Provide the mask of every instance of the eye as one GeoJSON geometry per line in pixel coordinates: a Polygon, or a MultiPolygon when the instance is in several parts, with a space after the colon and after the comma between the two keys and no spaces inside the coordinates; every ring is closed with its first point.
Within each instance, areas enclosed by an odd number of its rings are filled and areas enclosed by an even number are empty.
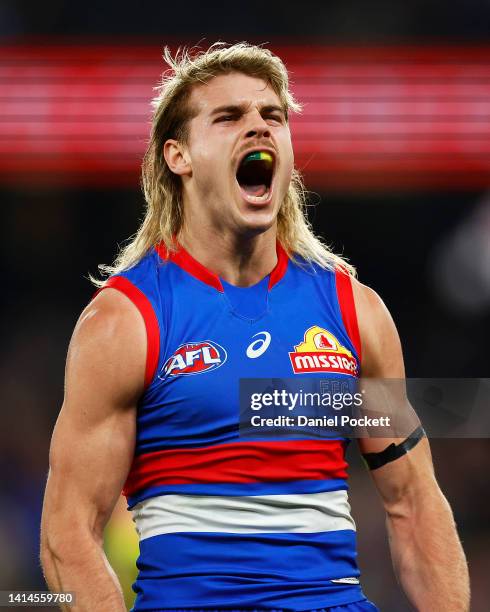
{"type": "Polygon", "coordinates": [[[236,115],[228,114],[227,115],[223,115],[218,117],[215,121],[216,122],[228,122],[233,121],[237,119],[237,117],[236,115]]]}
{"type": "Polygon", "coordinates": [[[280,115],[276,113],[272,114],[270,114],[266,115],[266,119],[274,121],[278,123],[282,124],[283,120],[282,115],[280,115]]]}

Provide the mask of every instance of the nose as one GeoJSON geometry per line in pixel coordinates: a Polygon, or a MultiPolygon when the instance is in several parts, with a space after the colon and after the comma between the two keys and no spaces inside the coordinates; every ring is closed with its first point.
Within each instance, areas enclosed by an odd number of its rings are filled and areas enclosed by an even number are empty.
{"type": "Polygon", "coordinates": [[[251,114],[250,124],[246,132],[246,138],[266,138],[272,136],[268,125],[258,110],[254,110],[256,111],[251,114]]]}

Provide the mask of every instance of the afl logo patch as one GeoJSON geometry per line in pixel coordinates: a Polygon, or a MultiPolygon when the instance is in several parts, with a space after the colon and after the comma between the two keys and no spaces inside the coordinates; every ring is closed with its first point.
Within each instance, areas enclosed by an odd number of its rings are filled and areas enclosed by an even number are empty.
{"type": "Polygon", "coordinates": [[[197,342],[190,342],[180,345],[173,354],[166,362],[159,377],[165,378],[169,376],[188,375],[200,374],[208,371],[216,369],[226,362],[227,356],[225,349],[218,344],[212,341],[201,341],[197,342]]]}

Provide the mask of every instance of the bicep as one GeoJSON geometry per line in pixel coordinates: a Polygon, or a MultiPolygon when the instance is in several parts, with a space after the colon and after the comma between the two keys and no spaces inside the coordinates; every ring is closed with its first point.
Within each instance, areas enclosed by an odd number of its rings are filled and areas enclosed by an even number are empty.
{"type": "MultiPolygon", "coordinates": [[[[420,422],[406,395],[405,373],[401,343],[394,321],[382,300],[373,290],[354,281],[353,286],[363,352],[362,375],[366,393],[366,412],[372,411],[390,417],[390,426],[386,427],[387,437],[381,437],[382,431],[377,427],[374,436],[360,438],[358,442],[361,453],[379,453],[391,445],[400,445],[419,427],[420,422]]],[[[409,451],[372,472],[373,479],[386,503],[397,498],[408,487],[414,485],[423,473],[433,473],[429,445],[425,436],[409,451]]]]}
{"type": "Polygon", "coordinates": [[[130,467],[134,449],[136,405],[142,390],[146,353],[145,328],[139,314],[127,298],[110,289],[105,289],[82,315],[77,325],[71,342],[67,360],[64,402],[53,435],[50,452],[50,471],[46,493],[44,512],[45,516],[69,517],[99,536],[119,495],[130,467]]]}

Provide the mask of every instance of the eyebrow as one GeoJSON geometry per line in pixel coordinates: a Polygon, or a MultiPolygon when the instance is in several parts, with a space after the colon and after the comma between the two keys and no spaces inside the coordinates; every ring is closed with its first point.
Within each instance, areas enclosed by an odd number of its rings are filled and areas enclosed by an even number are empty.
{"type": "MultiPolygon", "coordinates": [[[[249,105],[243,104],[241,105],[224,105],[216,108],[211,111],[210,115],[213,116],[220,113],[224,112],[233,113],[243,113],[249,105]]],[[[287,119],[287,114],[281,106],[268,104],[260,107],[260,113],[278,111],[287,119]]]]}

